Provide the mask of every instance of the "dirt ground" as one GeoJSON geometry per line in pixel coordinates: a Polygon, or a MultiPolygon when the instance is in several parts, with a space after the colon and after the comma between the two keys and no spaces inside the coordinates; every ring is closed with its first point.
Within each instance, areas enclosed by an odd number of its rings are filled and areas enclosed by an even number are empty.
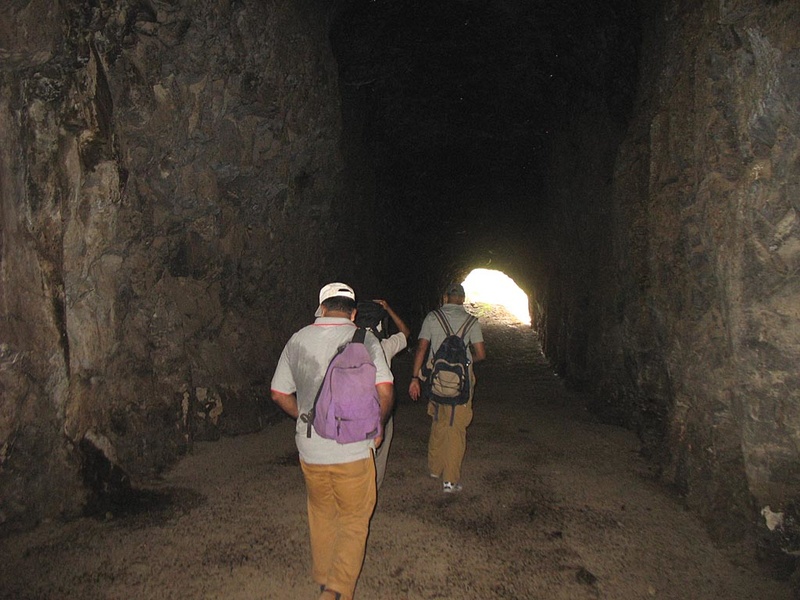
{"type": "MultiPolygon", "coordinates": [[[[698,518],[689,513],[652,478],[633,433],[595,422],[549,369],[532,330],[500,311],[481,308],[489,358],[478,369],[474,420],[468,432],[468,448],[463,471],[464,492],[446,496],[426,472],[426,446],[429,421],[423,404],[412,403],[406,393],[412,357],[406,352],[395,359],[398,406],[387,474],[373,518],[365,563],[356,594],[358,600],[487,598],[560,600],[607,599],[781,600],[790,598],[789,585],[763,577],[750,557],[713,546],[698,518]]],[[[317,590],[309,575],[310,566],[304,488],[293,440],[293,424],[287,419],[258,434],[195,445],[193,452],[143,494],[139,513],[64,523],[49,522],[32,531],[0,540],[0,597],[11,599],[317,599],[317,590]]]]}

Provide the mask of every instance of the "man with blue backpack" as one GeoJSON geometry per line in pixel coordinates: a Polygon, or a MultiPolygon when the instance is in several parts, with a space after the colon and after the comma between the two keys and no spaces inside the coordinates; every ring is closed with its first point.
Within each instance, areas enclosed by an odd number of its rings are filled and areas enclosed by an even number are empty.
{"type": "Polygon", "coordinates": [[[376,475],[373,451],[381,444],[384,424],[390,415],[394,400],[393,377],[378,339],[371,333],[355,325],[356,308],[355,293],[350,286],[336,281],[321,288],[315,322],[296,332],[283,349],[271,383],[272,400],[296,421],[295,438],[307,490],[307,505],[312,557],[312,576],[320,587],[320,600],[351,600],[364,560],[370,519],[376,503],[376,475]]]}
{"type": "Polygon", "coordinates": [[[461,467],[466,448],[466,430],[473,417],[472,403],[475,383],[473,364],[485,359],[486,353],[480,322],[464,309],[465,293],[462,284],[454,283],[447,287],[441,307],[427,314],[420,330],[409,389],[409,394],[414,401],[423,398],[428,400],[428,414],[433,418],[428,447],[428,464],[431,477],[443,479],[442,488],[444,493],[456,493],[462,491],[461,476],[461,467]]]}

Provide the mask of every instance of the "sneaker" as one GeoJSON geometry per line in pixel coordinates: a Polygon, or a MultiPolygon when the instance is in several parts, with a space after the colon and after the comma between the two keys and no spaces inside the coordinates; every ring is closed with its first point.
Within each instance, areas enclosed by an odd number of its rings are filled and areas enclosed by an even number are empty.
{"type": "Polygon", "coordinates": [[[458,483],[454,483],[445,481],[443,484],[443,493],[457,493],[461,492],[463,488],[462,484],[458,483]]]}

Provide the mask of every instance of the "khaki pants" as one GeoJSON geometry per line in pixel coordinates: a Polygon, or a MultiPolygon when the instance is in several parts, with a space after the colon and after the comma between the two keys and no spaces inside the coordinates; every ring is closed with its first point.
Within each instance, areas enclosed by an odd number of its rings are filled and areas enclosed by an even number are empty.
{"type": "Polygon", "coordinates": [[[453,415],[453,407],[441,405],[430,402],[428,408],[428,414],[433,418],[428,445],[428,459],[429,471],[432,475],[441,476],[443,481],[458,483],[461,478],[461,467],[466,449],[466,430],[473,417],[472,404],[471,399],[466,405],[455,406],[455,414],[453,415]]]}
{"type": "Polygon", "coordinates": [[[389,451],[393,436],[393,416],[390,416],[384,429],[384,434],[382,444],[375,452],[376,474],[376,479],[377,489],[379,490],[382,484],[385,475],[389,451]]]}
{"type": "Polygon", "coordinates": [[[343,599],[351,599],[364,561],[369,524],[376,502],[375,467],[373,457],[349,463],[326,465],[310,464],[300,461],[306,482],[308,514],[313,568],[312,575],[317,583],[340,593],[343,599]]]}
{"type": "Polygon", "coordinates": [[[461,467],[466,449],[466,431],[473,418],[473,402],[476,380],[472,366],[470,364],[469,373],[471,383],[469,401],[464,405],[456,406],[454,415],[452,406],[443,406],[429,401],[428,414],[433,418],[428,447],[428,462],[430,475],[441,476],[442,480],[453,483],[458,483],[461,479],[461,467]]]}

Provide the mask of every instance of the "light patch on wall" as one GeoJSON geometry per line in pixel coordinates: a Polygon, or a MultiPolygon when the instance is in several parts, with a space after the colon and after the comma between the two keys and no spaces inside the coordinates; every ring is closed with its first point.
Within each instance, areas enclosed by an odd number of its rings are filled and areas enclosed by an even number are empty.
{"type": "Polygon", "coordinates": [[[522,322],[530,325],[530,316],[528,306],[528,298],[524,291],[509,277],[500,271],[484,269],[474,269],[463,282],[467,302],[477,302],[491,304],[502,305],[522,322]]]}

